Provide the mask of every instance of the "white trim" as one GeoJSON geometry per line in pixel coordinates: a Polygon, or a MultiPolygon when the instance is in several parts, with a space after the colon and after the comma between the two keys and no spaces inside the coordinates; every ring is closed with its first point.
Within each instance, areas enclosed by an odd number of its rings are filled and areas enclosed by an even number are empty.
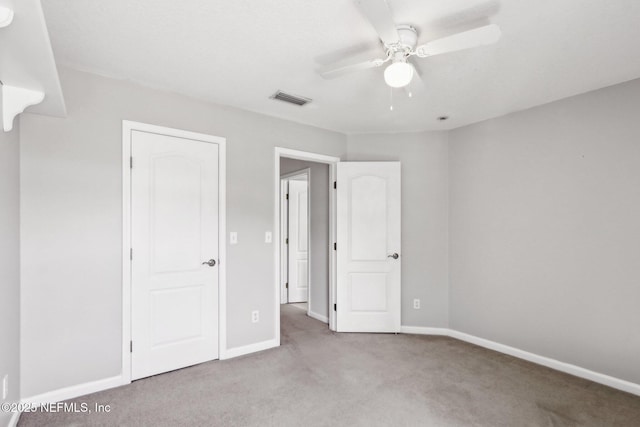
{"type": "Polygon", "coordinates": [[[314,312],[313,312],[309,309],[308,313],[307,313],[309,317],[313,318],[327,324],[329,323],[329,318],[326,316],[321,315],[314,312]]]}
{"type": "MultiPolygon", "coordinates": [[[[288,303],[288,293],[286,287],[286,283],[287,277],[285,273],[288,267],[286,259],[287,259],[287,252],[285,238],[285,232],[273,237],[278,239],[280,243],[280,281],[281,297],[280,301],[282,305],[288,303]]],[[[280,196],[280,212],[285,212],[287,206],[285,194],[287,192],[288,182],[286,179],[281,179],[280,196]]],[[[280,230],[284,230],[287,226],[285,215],[280,215],[280,230]]]]}
{"type": "Polygon", "coordinates": [[[122,128],[122,242],[122,352],[121,357],[122,377],[127,383],[131,383],[131,355],[130,351],[131,331],[131,261],[129,252],[131,247],[131,170],[129,166],[131,154],[131,133],[134,127],[134,122],[123,121],[122,128]]]}
{"type": "Polygon", "coordinates": [[[14,412],[11,417],[8,423],[8,427],[16,427],[19,421],[21,414],[21,412],[14,412]]]}
{"type": "Polygon", "coordinates": [[[601,384],[636,395],[640,396],[640,384],[634,383],[574,365],[526,351],[513,347],[475,336],[455,330],[444,328],[439,328],[408,326],[401,326],[401,333],[446,336],[509,355],[540,365],[601,384]]]}
{"type": "MultiPolygon", "coordinates": [[[[307,152],[279,147],[274,147],[274,235],[280,237],[280,158],[283,157],[321,163],[326,163],[330,165],[330,189],[332,188],[333,178],[335,178],[336,163],[340,162],[340,158],[326,155],[307,152]]],[[[280,239],[275,239],[276,243],[274,246],[274,311],[275,315],[274,328],[274,339],[276,346],[280,346],[280,239]]],[[[335,302],[333,298],[335,289],[335,254],[331,250],[330,265],[331,272],[329,286],[330,298],[329,303],[331,308],[335,302]]],[[[330,198],[330,242],[335,242],[335,192],[332,191],[330,198]]],[[[330,321],[329,326],[331,330],[332,325],[330,321]]],[[[333,313],[331,319],[335,319],[333,313]]]]}
{"type": "Polygon", "coordinates": [[[292,159],[322,163],[327,163],[327,164],[339,162],[341,159],[337,157],[315,153],[297,150],[279,147],[275,147],[276,154],[279,154],[279,157],[284,157],[292,159]]]}
{"type": "MultiPolygon", "coordinates": [[[[443,336],[447,336],[522,359],[601,384],[636,395],[640,396],[640,384],[634,383],[553,359],[461,332],[445,328],[439,328],[408,326],[401,326],[401,333],[443,336]]],[[[68,387],[23,399],[22,403],[36,404],[57,402],[124,385],[130,382],[126,376],[122,375],[68,387]]],[[[220,359],[228,359],[276,347],[280,344],[275,339],[244,346],[228,349],[220,359]]],[[[15,423],[20,413],[14,413],[8,426],[16,425],[10,423],[16,418],[15,423]]],[[[311,315],[318,320],[327,321],[311,315]]]]}
{"type": "Polygon", "coordinates": [[[307,315],[310,311],[312,301],[311,294],[312,285],[311,274],[313,262],[312,252],[311,227],[311,215],[312,181],[311,168],[306,168],[305,175],[306,173],[307,191],[307,265],[307,315]]]}
{"type": "Polygon", "coordinates": [[[430,335],[443,336],[449,336],[450,329],[444,328],[429,327],[409,326],[401,326],[400,332],[406,334],[430,335]]]}
{"type": "Polygon", "coordinates": [[[54,403],[78,397],[128,384],[131,382],[124,375],[120,375],[103,379],[67,387],[22,399],[21,402],[26,404],[39,405],[45,403],[54,403]]]}
{"type": "Polygon", "coordinates": [[[227,349],[227,317],[226,292],[227,288],[226,275],[226,267],[227,263],[226,252],[226,238],[227,234],[226,227],[226,138],[218,138],[221,140],[218,144],[219,148],[219,163],[218,167],[219,183],[219,202],[218,213],[219,231],[218,238],[219,242],[218,253],[219,282],[218,301],[218,316],[219,360],[226,356],[227,349]]]}
{"type": "Polygon", "coordinates": [[[224,357],[220,357],[221,360],[225,359],[229,359],[265,350],[277,347],[279,346],[279,342],[275,339],[264,341],[244,346],[228,349],[225,353],[224,357]]]}
{"type": "Polygon", "coordinates": [[[336,303],[337,287],[337,252],[331,247],[333,242],[337,242],[337,230],[336,226],[337,220],[337,206],[336,202],[337,192],[332,190],[333,184],[337,179],[337,162],[330,164],[329,179],[329,188],[331,192],[331,196],[329,199],[329,218],[330,238],[329,242],[330,246],[329,269],[329,305],[328,309],[329,315],[329,329],[333,331],[337,330],[337,313],[334,309],[336,303]]]}
{"type": "Polygon", "coordinates": [[[509,346],[461,332],[453,330],[451,330],[449,336],[467,342],[506,354],[557,370],[566,373],[630,393],[640,396],[640,385],[624,380],[589,370],[581,367],[532,353],[509,346]]]}
{"type": "Polygon", "coordinates": [[[131,247],[131,225],[130,221],[131,207],[131,170],[129,166],[131,151],[131,132],[134,130],[218,144],[218,170],[219,179],[218,208],[219,240],[218,257],[219,280],[218,335],[219,342],[218,358],[223,359],[227,350],[226,317],[226,155],[226,139],[221,137],[126,120],[122,120],[122,219],[123,223],[122,250],[122,355],[121,360],[123,385],[131,382],[131,355],[130,351],[131,331],[131,264],[129,251],[131,247]]]}
{"type": "Polygon", "coordinates": [[[292,180],[293,178],[305,176],[307,181],[310,178],[311,170],[310,168],[304,168],[299,170],[290,172],[291,173],[284,174],[280,176],[281,180],[292,180]]]}

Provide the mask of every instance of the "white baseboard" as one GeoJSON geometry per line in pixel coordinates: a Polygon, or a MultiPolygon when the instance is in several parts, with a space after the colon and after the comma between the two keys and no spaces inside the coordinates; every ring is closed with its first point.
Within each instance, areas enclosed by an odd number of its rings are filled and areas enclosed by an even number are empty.
{"type": "MultiPolygon", "coordinates": [[[[465,333],[445,328],[420,327],[412,326],[401,326],[401,333],[428,335],[447,336],[522,359],[563,372],[636,395],[640,396],[640,384],[634,383],[553,359],[465,333]]],[[[23,399],[23,403],[37,404],[58,402],[124,385],[130,383],[122,376],[117,376],[64,388],[23,399]]],[[[276,338],[258,343],[230,349],[219,356],[221,360],[228,359],[272,348],[280,346],[276,338]]],[[[16,426],[21,413],[14,413],[7,426],[12,427],[16,426]]],[[[327,322],[326,318],[322,316],[316,317],[311,315],[319,320],[327,322]]]]}
{"type": "Polygon", "coordinates": [[[22,412],[14,412],[11,417],[7,426],[10,427],[16,427],[18,423],[21,413],[22,412]]]}
{"type": "Polygon", "coordinates": [[[624,380],[589,370],[581,367],[532,353],[509,346],[485,339],[457,331],[451,330],[450,335],[451,337],[506,354],[538,364],[585,379],[640,396],[640,385],[624,380]]]}
{"type": "Polygon", "coordinates": [[[329,321],[328,317],[318,314],[312,311],[307,312],[308,316],[328,324],[329,322],[329,321]]]}
{"type": "MultiPolygon", "coordinates": [[[[22,399],[21,402],[35,405],[39,405],[43,403],[54,403],[105,390],[131,383],[123,375],[117,376],[95,381],[63,388],[22,399]]],[[[239,356],[260,351],[279,346],[279,342],[274,339],[240,347],[229,349],[225,353],[220,352],[220,360],[227,359],[239,356]]],[[[15,417],[16,423],[19,416],[19,412],[15,417]]]]}
{"type": "Polygon", "coordinates": [[[401,326],[401,332],[409,334],[434,335],[444,335],[522,359],[563,372],[598,383],[620,390],[636,395],[640,396],[640,384],[634,383],[590,370],[571,364],[567,363],[502,344],[455,330],[444,328],[418,327],[411,326],[401,326]]]}
{"type": "Polygon", "coordinates": [[[430,327],[408,326],[401,326],[400,333],[411,334],[428,335],[432,335],[449,336],[449,329],[445,328],[430,327]]]}
{"type": "Polygon", "coordinates": [[[68,387],[63,388],[49,392],[22,399],[22,402],[37,405],[44,403],[54,403],[93,393],[125,385],[130,383],[123,378],[123,376],[117,376],[68,387]]]}
{"type": "Polygon", "coordinates": [[[280,346],[279,343],[275,338],[271,340],[263,341],[257,343],[235,348],[227,349],[225,352],[220,354],[220,360],[224,360],[260,351],[280,346]]]}

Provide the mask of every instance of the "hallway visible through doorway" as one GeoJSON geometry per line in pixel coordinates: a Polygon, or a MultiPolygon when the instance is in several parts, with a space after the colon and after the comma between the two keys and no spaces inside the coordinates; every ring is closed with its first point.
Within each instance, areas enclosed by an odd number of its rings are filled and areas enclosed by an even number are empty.
{"type": "Polygon", "coordinates": [[[327,164],[282,157],[280,161],[280,260],[280,304],[290,304],[305,303],[304,309],[310,317],[328,323],[329,319],[329,265],[330,261],[329,222],[330,209],[329,204],[330,191],[329,184],[329,165],[327,164]]]}

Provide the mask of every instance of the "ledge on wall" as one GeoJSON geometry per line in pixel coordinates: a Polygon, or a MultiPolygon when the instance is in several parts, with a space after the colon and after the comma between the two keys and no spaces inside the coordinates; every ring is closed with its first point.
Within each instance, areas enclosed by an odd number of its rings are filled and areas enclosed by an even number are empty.
{"type": "Polygon", "coordinates": [[[1,84],[2,110],[2,116],[3,130],[6,132],[12,131],[14,118],[25,110],[29,106],[39,104],[44,98],[44,92],[32,90],[1,84]]]}
{"type": "Polygon", "coordinates": [[[7,6],[0,4],[0,8],[7,10],[12,19],[5,19],[6,25],[0,27],[0,80],[2,84],[2,115],[4,132],[12,129],[14,118],[28,107],[28,112],[58,117],[66,117],[66,109],[53,53],[41,5],[39,0],[22,0],[18,2],[12,2],[11,9],[7,6]]]}

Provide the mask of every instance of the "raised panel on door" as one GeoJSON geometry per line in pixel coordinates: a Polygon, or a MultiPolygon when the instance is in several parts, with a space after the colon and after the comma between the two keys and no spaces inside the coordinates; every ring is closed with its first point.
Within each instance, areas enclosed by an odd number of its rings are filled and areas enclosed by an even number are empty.
{"type": "Polygon", "coordinates": [[[202,262],[218,258],[218,145],[209,143],[138,131],[132,131],[132,155],[134,162],[131,176],[132,212],[131,225],[133,255],[132,262],[132,378],[136,379],[218,358],[218,269],[202,262]]]}
{"type": "Polygon", "coordinates": [[[400,318],[401,264],[399,259],[393,257],[394,252],[400,254],[400,189],[400,162],[340,162],[337,171],[337,330],[355,332],[398,332],[400,328],[400,318]]]}
{"type": "Polygon", "coordinates": [[[156,274],[199,270],[204,243],[203,238],[204,213],[201,208],[203,168],[205,167],[202,160],[188,157],[183,153],[173,153],[150,155],[150,199],[149,216],[151,229],[149,247],[150,251],[152,272],[156,274]]]}

